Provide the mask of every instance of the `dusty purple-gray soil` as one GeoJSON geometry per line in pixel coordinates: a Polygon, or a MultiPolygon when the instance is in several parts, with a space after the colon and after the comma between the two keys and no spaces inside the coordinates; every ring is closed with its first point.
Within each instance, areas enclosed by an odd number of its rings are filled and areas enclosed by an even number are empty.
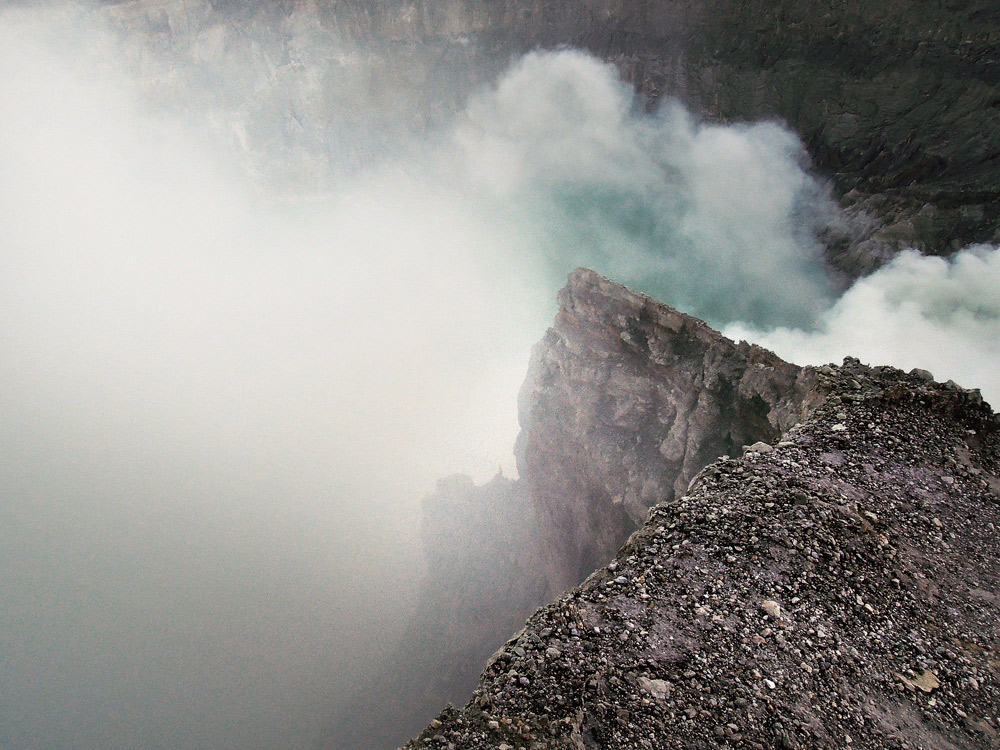
{"type": "Polygon", "coordinates": [[[887,368],[869,369],[850,359],[843,366],[818,369],[816,387],[828,400],[773,445],[757,444],[738,458],[723,458],[696,476],[686,494],[650,510],[649,518],[606,567],[530,618],[524,628],[489,660],[473,699],[463,709],[449,708],[406,748],[789,748],[988,748],[1000,745],[1000,591],[998,421],[976,392],[887,368]]]}

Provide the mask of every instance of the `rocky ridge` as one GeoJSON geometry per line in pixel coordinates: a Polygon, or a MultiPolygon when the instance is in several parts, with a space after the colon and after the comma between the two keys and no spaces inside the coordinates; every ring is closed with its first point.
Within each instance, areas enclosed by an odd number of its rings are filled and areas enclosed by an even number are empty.
{"type": "Polygon", "coordinates": [[[696,476],[685,494],[651,509],[648,519],[605,568],[530,618],[525,627],[490,659],[472,700],[463,709],[448,708],[406,748],[771,748],[988,748],[1000,741],[1000,553],[996,532],[1000,517],[1000,424],[977,392],[932,382],[926,373],[867,367],[847,359],[843,366],[815,369],[815,392],[825,399],[803,423],[790,428],[777,443],[752,445],[741,457],[718,460],[696,476]]]}
{"type": "Polygon", "coordinates": [[[759,346],[732,342],[701,321],[585,269],[577,269],[558,296],[559,310],[554,323],[534,351],[519,402],[522,429],[516,449],[519,473],[538,515],[550,588],[554,595],[577,583],[612,556],[630,533],[642,523],[651,504],[672,500],[704,466],[720,455],[738,456],[744,444],[774,440],[815,406],[814,373],[786,362],[759,346]]]}
{"type": "Polygon", "coordinates": [[[817,404],[814,372],[788,363],[758,346],[730,341],[701,321],[585,269],[577,269],[559,295],[559,311],[552,327],[535,348],[519,398],[521,432],[515,449],[520,479],[497,478],[477,488],[468,477],[450,477],[423,504],[422,538],[429,575],[420,597],[421,605],[388,667],[336,721],[337,747],[375,747],[402,740],[400,728],[415,732],[446,702],[463,700],[472,692],[481,664],[536,608],[579,583],[596,568],[605,564],[645,518],[649,507],[683,492],[692,476],[720,455],[739,456],[743,445],[776,439],[817,404]],[[405,696],[392,710],[393,726],[371,720],[369,695],[405,696]]]}

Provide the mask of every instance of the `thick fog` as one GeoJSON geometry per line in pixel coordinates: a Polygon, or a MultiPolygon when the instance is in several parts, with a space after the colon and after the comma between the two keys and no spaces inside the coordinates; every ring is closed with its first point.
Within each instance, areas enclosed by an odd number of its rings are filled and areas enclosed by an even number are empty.
{"type": "Polygon", "coordinates": [[[853,356],[872,364],[888,363],[906,369],[917,367],[930,370],[937,380],[953,380],[966,388],[979,388],[990,404],[1000,404],[1000,369],[997,362],[1000,349],[1000,249],[987,246],[971,246],[949,259],[922,256],[912,250],[902,253],[883,269],[855,283],[822,317],[816,330],[781,327],[765,331],[741,324],[730,325],[725,331],[732,337],[750,339],[799,364],[819,364],[853,356]]]}
{"type": "Polygon", "coordinates": [[[491,70],[482,57],[450,67],[428,51],[359,45],[321,23],[309,3],[288,16],[260,14],[238,28],[220,19],[209,3],[137,3],[102,6],[11,4],[0,9],[0,538],[1,745],[6,748],[298,748],[321,742],[327,715],[392,650],[422,575],[416,509],[438,477],[461,471],[482,480],[513,467],[517,393],[532,346],[552,319],[555,293],[573,266],[585,265],[773,347],[793,360],[857,356],[930,367],[940,376],[997,389],[990,364],[1000,337],[996,250],[972,249],[951,263],[907,255],[836,300],[814,235],[835,216],[795,136],[770,122],[726,128],[701,124],[675,103],[648,114],[611,68],[579,52],[534,53],[491,70]]]}

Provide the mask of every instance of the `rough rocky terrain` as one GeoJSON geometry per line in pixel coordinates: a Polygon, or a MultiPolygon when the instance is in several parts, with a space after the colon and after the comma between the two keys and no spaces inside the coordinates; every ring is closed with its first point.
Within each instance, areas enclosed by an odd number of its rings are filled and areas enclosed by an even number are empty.
{"type": "MultiPolygon", "coordinates": [[[[104,0],[116,25],[148,32],[164,55],[141,53],[127,63],[146,72],[150,91],[205,85],[205,105],[254,155],[281,154],[275,177],[282,185],[335,166],[325,143],[347,143],[358,162],[396,147],[405,131],[441,121],[516,55],[534,48],[582,47],[613,63],[652,105],[677,96],[700,117],[726,122],[763,118],[783,120],[802,136],[816,172],[827,179],[845,211],[843,224],[826,237],[831,266],[850,279],[877,267],[903,246],[946,254],[972,241],[1000,241],[1000,10],[989,0],[888,0],[880,4],[810,0],[592,0],[574,5],[536,0],[251,1],[104,0]],[[212,98],[212,75],[238,82],[231,100],[212,98]],[[331,124],[331,110],[357,112],[358,122],[331,124]],[[353,109],[353,95],[377,106],[353,109]]],[[[811,408],[814,375],[748,347],[733,347],[708,329],[597,282],[565,293],[563,311],[536,357],[522,398],[521,481],[497,480],[480,489],[454,479],[427,501],[423,533],[428,559],[428,596],[389,673],[377,679],[383,701],[417,695],[422,704],[399,703],[400,727],[372,727],[367,692],[338,721],[364,748],[419,722],[420,711],[467,695],[475,668],[531,610],[605,563],[644,516],[647,506],[682,495],[688,479],[708,461],[760,439],[772,443],[811,408]],[[486,590],[493,605],[469,607],[477,592],[486,590]],[[516,510],[514,527],[499,508],[516,510]],[[622,308],[602,318],[605,304],[622,308]]]]}
{"type": "Polygon", "coordinates": [[[645,517],[649,506],[672,499],[700,469],[720,455],[739,455],[742,445],[776,439],[815,404],[814,373],[785,362],[762,347],[730,341],[701,321],[585,269],[574,270],[560,295],[556,321],[535,349],[520,397],[521,432],[517,445],[518,470],[538,514],[551,592],[558,593],[578,583],[596,567],[605,563],[645,517]]]}
{"type": "Polygon", "coordinates": [[[559,295],[559,311],[552,327],[535,348],[520,398],[521,433],[516,448],[519,480],[498,477],[479,488],[462,476],[446,479],[424,503],[422,537],[429,574],[416,616],[387,669],[336,720],[337,747],[373,746],[414,733],[446,702],[466,700],[483,662],[535,609],[576,584],[609,560],[644,519],[650,506],[674,498],[703,467],[721,455],[739,456],[744,444],[775,440],[818,403],[815,372],[789,364],[760,347],[730,341],[701,321],[585,269],[577,269],[559,295]],[[405,696],[393,711],[394,725],[371,720],[370,695],[405,696]]]}
{"type": "Polygon", "coordinates": [[[976,392],[933,382],[927,373],[868,367],[847,359],[843,366],[817,369],[815,391],[827,399],[801,424],[790,428],[777,443],[752,445],[740,458],[723,458],[699,473],[685,494],[651,509],[649,518],[606,567],[529,619],[525,627],[490,659],[472,700],[463,709],[447,708],[408,748],[778,748],[989,748],[1000,743],[1000,542],[1000,424],[976,392]]]}

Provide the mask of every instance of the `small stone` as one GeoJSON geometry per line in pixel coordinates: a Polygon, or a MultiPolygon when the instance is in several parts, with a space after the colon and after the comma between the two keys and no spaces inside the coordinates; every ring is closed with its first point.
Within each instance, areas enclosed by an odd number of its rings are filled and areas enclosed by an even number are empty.
{"type": "Polygon", "coordinates": [[[929,693],[940,687],[940,682],[934,672],[925,669],[921,674],[913,678],[901,676],[902,681],[912,689],[918,689],[925,693],[929,693]]]}
{"type": "Polygon", "coordinates": [[[493,731],[499,731],[499,723],[495,720],[490,720],[487,724],[488,728],[493,731]]]}
{"type": "Polygon", "coordinates": [[[773,452],[773,447],[769,444],[763,441],[759,441],[746,448],[746,452],[765,453],[773,452]]]}
{"type": "Polygon", "coordinates": [[[651,679],[644,677],[639,677],[637,681],[640,688],[655,698],[660,700],[664,700],[669,696],[673,686],[667,681],[659,679],[651,679]]]}
{"type": "Polygon", "coordinates": [[[771,600],[763,600],[761,603],[761,607],[765,612],[768,615],[774,619],[779,619],[781,615],[781,608],[777,601],[771,600]]]}
{"type": "Polygon", "coordinates": [[[932,373],[924,369],[917,368],[913,368],[909,373],[910,375],[922,380],[930,382],[934,380],[932,373]]]}
{"type": "Polygon", "coordinates": [[[546,649],[546,656],[550,659],[557,659],[561,657],[561,652],[558,648],[554,647],[550,647],[546,649]]]}

